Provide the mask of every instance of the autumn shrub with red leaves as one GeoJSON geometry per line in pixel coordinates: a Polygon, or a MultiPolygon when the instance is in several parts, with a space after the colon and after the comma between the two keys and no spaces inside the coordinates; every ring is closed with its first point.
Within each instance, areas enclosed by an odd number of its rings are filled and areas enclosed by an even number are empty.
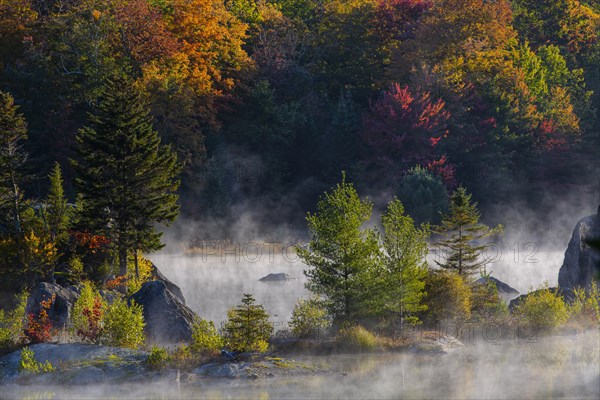
{"type": "Polygon", "coordinates": [[[27,319],[27,324],[24,333],[29,343],[33,344],[47,342],[51,339],[52,324],[48,316],[48,312],[55,300],[55,294],[51,298],[41,302],[41,310],[37,315],[33,313],[29,313],[27,319]]]}
{"type": "Polygon", "coordinates": [[[85,327],[81,327],[77,330],[77,334],[82,338],[93,343],[97,343],[100,339],[102,332],[102,322],[105,310],[105,306],[100,296],[95,296],[92,307],[84,306],[82,313],[87,323],[85,327]]]}

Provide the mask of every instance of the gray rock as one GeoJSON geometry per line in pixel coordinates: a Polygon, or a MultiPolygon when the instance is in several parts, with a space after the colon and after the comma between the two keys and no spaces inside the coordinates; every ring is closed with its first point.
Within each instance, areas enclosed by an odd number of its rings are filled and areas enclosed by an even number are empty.
{"type": "Polygon", "coordinates": [[[464,346],[462,342],[450,335],[437,333],[426,333],[418,338],[410,347],[410,351],[418,353],[437,354],[446,354],[456,350],[464,346]]]}
{"type": "Polygon", "coordinates": [[[259,281],[264,282],[285,282],[291,279],[293,279],[286,273],[271,273],[266,276],[259,279],[259,281]]]}
{"type": "Polygon", "coordinates": [[[487,278],[483,277],[474,282],[477,284],[484,284],[489,279],[496,287],[501,298],[507,303],[508,303],[513,299],[518,296],[519,296],[519,292],[515,289],[511,287],[507,284],[491,276],[487,278]]]}
{"type": "Polygon", "coordinates": [[[93,384],[99,383],[107,380],[105,372],[101,369],[97,367],[89,365],[77,370],[67,382],[67,383],[76,385],[93,384]]]}
{"type": "Polygon", "coordinates": [[[248,363],[226,363],[222,364],[213,363],[209,364],[203,365],[202,366],[192,371],[192,373],[203,376],[225,378],[237,378],[241,376],[243,371],[248,367],[248,363]]]}
{"type": "Polygon", "coordinates": [[[564,260],[559,272],[558,282],[559,288],[571,290],[578,287],[585,288],[589,288],[591,284],[592,278],[600,279],[600,250],[591,247],[590,244],[597,242],[600,238],[600,214],[596,214],[582,219],[576,225],[566,251],[564,260]]]}
{"type": "Polygon", "coordinates": [[[65,328],[68,324],[73,306],[75,302],[79,297],[79,293],[75,290],[75,286],[66,288],[58,285],[46,282],[41,282],[31,292],[27,302],[26,312],[37,314],[41,311],[41,302],[50,299],[54,294],[55,300],[48,311],[48,315],[54,327],[59,328],[65,328]]]}
{"type": "Polygon", "coordinates": [[[145,329],[147,341],[151,343],[172,344],[191,341],[192,331],[192,326],[197,316],[191,309],[181,302],[179,298],[169,291],[165,283],[159,280],[155,280],[143,284],[139,291],[132,295],[129,299],[143,306],[143,311],[144,319],[146,324],[145,329]]]}

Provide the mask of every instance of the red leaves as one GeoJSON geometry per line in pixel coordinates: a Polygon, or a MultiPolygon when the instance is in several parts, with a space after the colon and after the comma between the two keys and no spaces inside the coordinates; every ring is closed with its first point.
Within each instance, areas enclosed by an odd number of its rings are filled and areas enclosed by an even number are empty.
{"type": "Polygon", "coordinates": [[[431,172],[440,177],[446,186],[446,187],[451,188],[455,187],[457,183],[456,180],[456,166],[452,164],[447,163],[447,159],[445,155],[440,158],[427,163],[427,167],[431,172]]]}
{"type": "Polygon", "coordinates": [[[443,137],[447,136],[446,124],[451,114],[446,110],[444,101],[440,99],[433,101],[429,92],[411,92],[407,86],[403,87],[395,83],[376,103],[372,104],[370,112],[364,116],[362,137],[372,147],[375,159],[380,160],[405,163],[407,168],[428,162],[434,157],[434,149],[443,137]]]}
{"type": "Polygon", "coordinates": [[[539,125],[537,132],[537,137],[538,147],[545,151],[565,151],[567,148],[567,142],[565,138],[562,134],[558,132],[555,121],[549,120],[543,120],[539,125]]]}
{"type": "Polygon", "coordinates": [[[123,44],[125,50],[134,60],[140,64],[144,64],[152,60],[162,59],[171,55],[178,49],[177,37],[167,30],[162,16],[160,12],[148,4],[147,0],[128,0],[118,5],[116,9],[115,16],[120,25],[123,44]]]}
{"type": "Polygon", "coordinates": [[[55,299],[55,294],[51,298],[41,302],[41,309],[37,316],[32,313],[28,314],[26,327],[24,332],[29,342],[33,344],[46,342],[50,340],[52,325],[48,315],[48,311],[51,307],[55,299]]]}
{"type": "Polygon", "coordinates": [[[85,247],[92,251],[93,254],[98,250],[104,247],[110,243],[110,239],[105,236],[99,235],[94,235],[88,232],[81,232],[78,231],[70,233],[75,240],[78,246],[85,247]]]}
{"type": "Polygon", "coordinates": [[[92,307],[84,307],[82,312],[87,321],[87,327],[78,329],[77,332],[84,340],[88,340],[94,343],[98,341],[101,335],[102,331],[102,321],[104,313],[103,305],[100,297],[96,296],[94,299],[94,303],[92,307]]]}

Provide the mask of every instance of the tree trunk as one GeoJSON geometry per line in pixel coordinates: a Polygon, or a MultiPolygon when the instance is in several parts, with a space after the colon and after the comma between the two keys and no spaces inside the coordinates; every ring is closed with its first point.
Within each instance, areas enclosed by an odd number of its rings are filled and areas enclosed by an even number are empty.
{"type": "Polygon", "coordinates": [[[134,251],[135,275],[137,280],[138,279],[139,281],[139,270],[138,251],[136,248],[134,251]]]}
{"type": "Polygon", "coordinates": [[[119,248],[119,275],[122,276],[126,276],[127,272],[127,248],[124,246],[119,248]]]}
{"type": "Polygon", "coordinates": [[[11,182],[13,186],[13,196],[14,218],[15,232],[18,238],[22,238],[22,233],[21,224],[19,212],[19,196],[18,187],[14,178],[14,176],[11,172],[11,182]]]}

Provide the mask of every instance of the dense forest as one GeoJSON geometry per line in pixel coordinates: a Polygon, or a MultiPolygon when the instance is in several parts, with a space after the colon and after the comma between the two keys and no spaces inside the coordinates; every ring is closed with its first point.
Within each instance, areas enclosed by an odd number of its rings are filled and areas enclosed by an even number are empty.
{"type": "Polygon", "coordinates": [[[594,0],[496,0],[274,0],[270,1],[238,0],[1,0],[0,5],[0,90],[12,96],[27,124],[28,138],[18,142],[28,156],[21,186],[26,198],[44,199],[49,187],[47,177],[57,161],[62,169],[69,203],[76,202],[75,169],[69,159],[77,159],[77,132],[89,122],[88,114],[97,106],[107,78],[129,79],[145,101],[162,143],[169,144],[183,164],[179,191],[182,215],[193,218],[236,218],[235,211],[250,204],[255,209],[276,209],[278,216],[301,222],[306,210],[313,208],[319,194],[339,180],[343,170],[364,194],[386,192],[399,197],[418,222],[438,219],[438,194],[464,184],[484,210],[518,195],[535,210],[548,193],[562,193],[574,185],[597,185],[599,144],[598,140],[600,99],[599,44],[600,5],[594,0]]]}

